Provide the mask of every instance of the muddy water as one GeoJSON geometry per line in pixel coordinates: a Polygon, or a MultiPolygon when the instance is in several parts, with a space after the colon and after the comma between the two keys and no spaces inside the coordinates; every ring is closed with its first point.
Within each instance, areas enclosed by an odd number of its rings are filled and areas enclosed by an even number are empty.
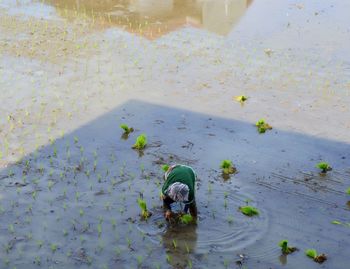
{"type": "Polygon", "coordinates": [[[0,210],[2,222],[0,235],[2,268],[87,268],[214,268],[347,268],[347,251],[349,247],[349,198],[344,191],[350,186],[349,155],[349,81],[350,73],[348,4],[343,1],[330,1],[324,4],[317,1],[163,1],[155,6],[155,1],[4,1],[0,2],[0,95],[1,101],[0,114],[0,210]],[[159,193],[162,183],[161,163],[183,163],[193,166],[198,173],[197,198],[199,220],[197,225],[183,226],[170,225],[163,220],[159,193]],[[239,172],[223,180],[219,166],[222,159],[232,159],[239,172]],[[321,266],[306,257],[304,252],[309,247],[328,254],[329,259],[321,266]],[[137,199],[142,194],[153,214],[147,222],[140,220],[137,199]],[[147,133],[149,144],[142,154],[130,149],[138,134],[147,133]],[[301,250],[286,257],[281,255],[278,244],[283,238],[301,250]],[[241,214],[237,209],[247,203],[259,209],[261,215],[250,218],[241,214]],[[259,136],[254,125],[262,117],[274,127],[265,134],[259,136]],[[322,160],[329,162],[334,169],[324,176],[314,166],[322,160]],[[126,141],[119,126],[123,122],[136,128],[126,141]],[[243,93],[250,98],[244,105],[237,103],[233,97],[243,93]]]}

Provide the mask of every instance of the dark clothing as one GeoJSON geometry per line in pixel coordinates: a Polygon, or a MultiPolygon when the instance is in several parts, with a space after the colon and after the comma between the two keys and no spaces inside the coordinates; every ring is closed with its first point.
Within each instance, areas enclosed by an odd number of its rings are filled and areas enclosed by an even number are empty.
{"type": "Polygon", "coordinates": [[[166,172],[164,176],[165,177],[165,181],[162,188],[162,193],[164,197],[163,201],[163,205],[165,210],[171,210],[171,204],[176,202],[168,196],[167,193],[169,186],[176,182],[182,183],[188,186],[189,190],[188,201],[184,201],[185,206],[183,211],[187,214],[189,210],[192,217],[197,217],[197,210],[195,200],[195,185],[196,175],[192,168],[188,166],[184,165],[177,165],[170,168],[170,172],[166,172]]]}
{"type": "Polygon", "coordinates": [[[184,165],[175,165],[177,166],[173,167],[169,173],[165,173],[165,181],[162,188],[162,194],[166,196],[166,192],[170,185],[171,185],[176,182],[179,182],[185,184],[189,187],[189,194],[188,201],[184,204],[191,203],[195,198],[195,181],[196,177],[195,173],[191,167],[184,165]]]}

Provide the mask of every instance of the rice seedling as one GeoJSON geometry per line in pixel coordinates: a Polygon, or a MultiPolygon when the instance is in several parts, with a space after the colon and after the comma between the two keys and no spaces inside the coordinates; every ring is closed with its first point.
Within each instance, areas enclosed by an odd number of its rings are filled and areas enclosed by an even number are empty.
{"type": "Polygon", "coordinates": [[[350,186],[346,191],[347,194],[350,195],[350,186]]]}
{"type": "Polygon", "coordinates": [[[36,243],[39,249],[42,247],[44,242],[41,240],[37,240],[36,243]]]}
{"type": "Polygon", "coordinates": [[[187,263],[188,267],[188,268],[192,269],[193,268],[192,261],[189,259],[187,263]]]}
{"type": "Polygon", "coordinates": [[[86,240],[84,236],[82,235],[78,238],[80,238],[81,245],[82,243],[83,245],[86,240]]]}
{"type": "Polygon", "coordinates": [[[18,196],[21,192],[22,188],[21,187],[17,187],[16,190],[18,196]]]}
{"type": "Polygon", "coordinates": [[[32,211],[32,204],[30,204],[27,208],[27,212],[31,213],[32,211]]]}
{"type": "Polygon", "coordinates": [[[50,246],[51,251],[54,253],[56,252],[58,246],[57,245],[57,244],[52,243],[50,246]]]}
{"type": "Polygon", "coordinates": [[[234,219],[233,216],[229,216],[228,215],[227,220],[230,225],[233,224],[234,219]]]}
{"type": "Polygon", "coordinates": [[[228,268],[229,264],[229,260],[225,259],[224,259],[223,263],[225,268],[228,268]]]}
{"type": "Polygon", "coordinates": [[[80,192],[76,192],[75,195],[75,200],[78,201],[80,197],[80,192]]]}
{"type": "Polygon", "coordinates": [[[140,267],[143,261],[143,259],[142,255],[138,255],[137,257],[137,261],[138,267],[140,267]]]}
{"type": "Polygon", "coordinates": [[[186,224],[186,225],[191,223],[194,222],[194,217],[193,219],[192,215],[188,214],[185,214],[181,215],[179,219],[181,223],[186,224]]]}
{"type": "Polygon", "coordinates": [[[119,247],[115,247],[114,250],[115,255],[118,257],[121,255],[121,249],[119,247]]]}
{"type": "Polygon", "coordinates": [[[49,180],[48,183],[48,189],[51,191],[54,184],[55,183],[51,180],[49,180]]]}
{"type": "Polygon", "coordinates": [[[264,133],[268,130],[271,130],[272,129],[272,125],[271,127],[268,123],[266,123],[264,119],[259,119],[261,120],[257,121],[255,125],[256,125],[257,129],[260,134],[263,133],[264,133]]]}
{"type": "Polygon", "coordinates": [[[126,239],[128,248],[130,249],[131,248],[131,244],[132,242],[130,238],[128,236],[126,239]]]}
{"type": "Polygon", "coordinates": [[[174,247],[176,250],[177,246],[177,242],[174,238],[172,241],[173,248],[174,247]]]}
{"type": "Polygon", "coordinates": [[[15,232],[15,230],[13,224],[10,224],[8,227],[8,231],[12,234],[16,233],[15,232]]]}
{"type": "Polygon", "coordinates": [[[281,247],[282,254],[287,255],[294,252],[298,250],[296,247],[289,247],[288,244],[288,240],[281,240],[278,245],[281,247]]]}
{"type": "Polygon", "coordinates": [[[141,150],[145,148],[147,144],[147,138],[145,134],[142,134],[138,136],[135,143],[132,147],[134,149],[141,150]]]}
{"type": "Polygon", "coordinates": [[[119,211],[121,215],[125,212],[125,208],[123,206],[119,208],[119,211]]]}
{"type": "Polygon", "coordinates": [[[108,212],[111,208],[111,203],[110,202],[106,202],[105,204],[105,208],[108,212]]]}
{"type": "Polygon", "coordinates": [[[235,96],[234,99],[242,104],[248,99],[248,97],[244,95],[239,95],[241,96],[235,96]]]}
{"type": "Polygon", "coordinates": [[[318,255],[317,251],[314,249],[307,249],[305,252],[306,256],[308,256],[308,257],[313,259],[314,261],[318,263],[322,263],[327,260],[327,256],[324,254],[322,254],[318,255]]]}
{"type": "Polygon", "coordinates": [[[167,172],[169,168],[169,165],[165,164],[161,166],[162,170],[165,172],[167,172]]]}
{"type": "Polygon", "coordinates": [[[94,160],[93,170],[95,173],[97,166],[97,160],[94,160]]]}
{"type": "Polygon", "coordinates": [[[326,173],[327,171],[331,171],[332,169],[330,165],[326,162],[320,162],[315,166],[320,169],[321,169],[321,173],[326,173]]]}
{"type": "Polygon", "coordinates": [[[339,221],[335,220],[330,223],[337,225],[341,225],[343,224],[339,221]]]}
{"type": "Polygon", "coordinates": [[[220,167],[222,170],[223,174],[233,174],[237,171],[235,167],[233,166],[232,161],[228,160],[223,160],[221,163],[220,167]]]}
{"type": "Polygon", "coordinates": [[[104,242],[101,240],[99,240],[97,247],[97,251],[100,253],[104,250],[105,246],[104,242]]]}
{"type": "Polygon", "coordinates": [[[241,206],[243,207],[239,207],[239,209],[244,215],[251,216],[259,215],[259,211],[255,208],[251,206],[241,206]]]}
{"type": "Polygon", "coordinates": [[[98,237],[100,237],[102,233],[102,226],[100,222],[97,227],[98,235],[98,237]]]}
{"type": "Polygon", "coordinates": [[[129,134],[135,130],[131,127],[130,127],[126,124],[122,124],[121,123],[120,128],[124,130],[124,134],[129,134]]]}
{"type": "Polygon", "coordinates": [[[141,210],[141,218],[145,220],[147,220],[151,215],[151,211],[150,213],[147,209],[147,206],[146,201],[140,198],[139,197],[137,201],[139,206],[141,210]]]}
{"type": "Polygon", "coordinates": [[[63,231],[63,236],[67,236],[68,234],[68,232],[65,228],[63,231]]]}
{"type": "Polygon", "coordinates": [[[35,264],[40,266],[41,264],[41,258],[38,256],[36,256],[34,261],[34,265],[35,264]]]}

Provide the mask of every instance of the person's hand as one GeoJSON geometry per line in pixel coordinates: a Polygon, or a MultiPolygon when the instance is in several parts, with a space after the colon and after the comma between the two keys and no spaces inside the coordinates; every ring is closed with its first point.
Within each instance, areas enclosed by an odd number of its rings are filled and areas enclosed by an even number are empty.
{"type": "Polygon", "coordinates": [[[172,214],[171,210],[167,210],[164,215],[166,220],[170,220],[172,215],[172,214]]]}

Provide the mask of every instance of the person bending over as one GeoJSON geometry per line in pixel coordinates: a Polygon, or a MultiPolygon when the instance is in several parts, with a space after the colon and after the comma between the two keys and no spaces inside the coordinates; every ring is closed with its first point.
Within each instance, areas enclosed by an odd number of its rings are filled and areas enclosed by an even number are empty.
{"type": "Polygon", "coordinates": [[[197,176],[193,169],[189,166],[177,164],[169,167],[164,176],[165,181],[162,188],[162,193],[163,205],[165,213],[165,219],[170,220],[172,213],[171,208],[171,204],[175,202],[180,202],[184,204],[184,213],[190,213],[192,217],[197,218],[197,211],[195,199],[195,183],[197,176]]]}

